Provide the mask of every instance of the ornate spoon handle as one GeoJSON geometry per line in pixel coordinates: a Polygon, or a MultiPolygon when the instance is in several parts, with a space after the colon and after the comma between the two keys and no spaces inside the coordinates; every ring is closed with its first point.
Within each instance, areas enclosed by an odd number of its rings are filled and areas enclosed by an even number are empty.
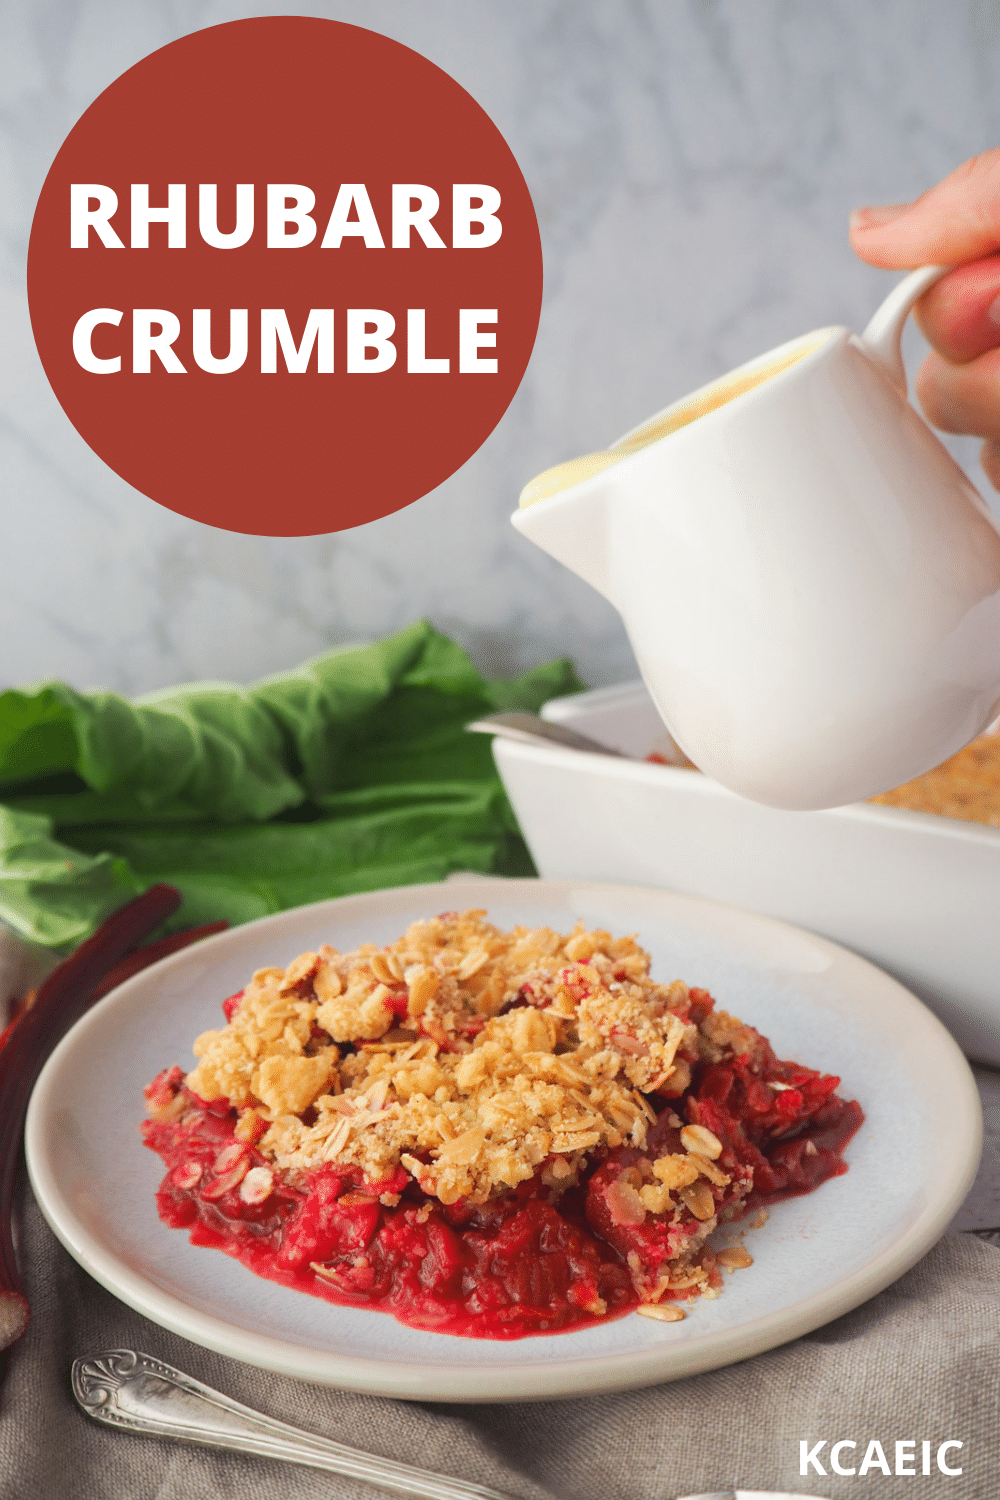
{"type": "Polygon", "coordinates": [[[678,1500],[822,1500],[822,1497],[812,1497],[800,1495],[795,1495],[784,1492],[766,1492],[743,1490],[729,1490],[722,1492],[714,1492],[678,1497],[678,1500]]]}
{"type": "Polygon", "coordinates": [[[239,1403],[147,1354],[118,1348],[73,1362],[72,1385],[77,1404],[91,1417],[110,1426],[148,1435],[158,1435],[210,1447],[246,1452],[330,1471],[424,1500],[510,1500],[492,1490],[361,1452],[270,1418],[239,1403]]]}

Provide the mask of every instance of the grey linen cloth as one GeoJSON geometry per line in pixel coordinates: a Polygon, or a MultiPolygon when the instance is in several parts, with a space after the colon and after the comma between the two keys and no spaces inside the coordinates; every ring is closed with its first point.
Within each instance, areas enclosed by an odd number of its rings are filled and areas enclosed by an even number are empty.
{"type": "Polygon", "coordinates": [[[353,1446],[486,1485],[518,1500],[654,1500],[735,1487],[831,1497],[904,1495],[907,1500],[995,1500],[1000,1491],[1000,1250],[969,1236],[948,1235],[914,1270],[873,1300],[816,1333],[739,1365],[643,1390],[563,1401],[501,1405],[418,1405],[298,1383],[215,1355],[161,1329],[125,1307],[88,1277],[54,1239],[27,1192],[22,1243],[33,1313],[30,1331],[14,1351],[0,1401],[0,1497],[54,1500],[369,1500],[380,1491],[326,1473],[233,1454],[221,1454],[106,1430],[76,1410],[67,1376],[73,1358],[115,1347],[133,1347],[153,1354],[257,1409],[353,1446]],[[856,1439],[859,1460],[871,1438],[880,1440],[892,1466],[895,1440],[916,1440],[917,1476],[886,1478],[878,1468],[856,1479],[829,1475],[829,1444],[839,1439],[856,1439]],[[947,1459],[963,1476],[920,1475],[920,1442],[962,1441],[947,1459]],[[799,1440],[829,1440],[821,1455],[829,1477],[799,1475],[799,1440]]]}

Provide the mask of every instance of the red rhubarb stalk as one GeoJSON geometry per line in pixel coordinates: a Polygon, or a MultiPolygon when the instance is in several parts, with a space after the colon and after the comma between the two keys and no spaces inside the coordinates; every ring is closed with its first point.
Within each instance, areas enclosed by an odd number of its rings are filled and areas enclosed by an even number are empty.
{"type": "Polygon", "coordinates": [[[206,937],[222,932],[228,928],[228,921],[222,920],[187,929],[143,946],[128,954],[115,966],[99,984],[92,997],[94,1002],[150,965],[206,937]]]}
{"type": "MultiPolygon", "coordinates": [[[[95,1001],[158,960],[180,950],[205,937],[214,935],[228,928],[228,921],[221,920],[185,930],[142,946],[130,953],[116,965],[99,985],[91,999],[95,1001]]],[[[0,1051],[1,1053],[26,1013],[34,1003],[35,992],[31,991],[27,998],[15,1004],[13,1015],[8,1026],[0,1035],[0,1051]]]]}
{"type": "MultiPolygon", "coordinates": [[[[111,915],[90,939],[83,943],[41,983],[32,1006],[22,1011],[10,1028],[0,1055],[0,1350],[4,1350],[24,1333],[30,1317],[17,1264],[13,1232],[13,1199],[24,1118],[30,1094],[45,1059],[69,1027],[108,987],[105,982],[150,932],[177,910],[182,897],[174,887],[158,883],[111,915]]],[[[163,944],[150,945],[161,950],[154,957],[163,956],[163,944]]]]}

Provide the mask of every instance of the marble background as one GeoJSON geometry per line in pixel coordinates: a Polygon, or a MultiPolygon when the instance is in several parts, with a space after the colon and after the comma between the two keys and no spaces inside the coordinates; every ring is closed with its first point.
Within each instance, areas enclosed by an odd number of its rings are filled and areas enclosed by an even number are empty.
{"type": "MultiPolygon", "coordinates": [[[[55,676],[133,693],[196,677],[249,680],[337,644],[388,632],[423,614],[459,638],[490,673],[508,672],[567,651],[591,684],[633,676],[632,658],[616,615],[599,597],[514,534],[507,519],[522,483],[542,467],[604,444],[650,412],[733,365],[811,327],[838,321],[862,328],[892,279],[855,261],[846,242],[846,216],[852,205],[910,198],[972,153],[1000,143],[1000,3],[992,0],[608,0],[353,0],[249,6],[217,0],[7,0],[0,8],[0,634],[2,685],[55,676]],[[361,23],[414,47],[451,73],[483,104],[511,144],[535,198],[546,256],[546,296],[534,357],[514,404],[480,452],[442,487],[404,512],[360,529],[315,539],[256,539],[220,532],[176,516],[131,490],[84,445],[54,400],[35,353],[25,303],[25,261],[33,205],[52,157],[79,114],[124,68],[181,34],[228,19],[287,10],[361,23]]],[[[952,445],[975,476],[975,443],[952,445]]]]}

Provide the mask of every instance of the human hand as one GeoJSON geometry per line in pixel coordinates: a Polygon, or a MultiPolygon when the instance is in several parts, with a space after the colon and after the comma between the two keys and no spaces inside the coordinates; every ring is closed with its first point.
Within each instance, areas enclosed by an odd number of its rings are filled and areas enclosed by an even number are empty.
{"type": "Polygon", "coordinates": [[[858,209],[851,217],[850,238],[855,252],[865,261],[884,268],[908,269],[927,264],[953,264],[957,268],[936,284],[916,305],[915,318],[932,348],[916,379],[916,394],[930,422],[944,431],[975,435],[985,439],[981,455],[982,467],[993,486],[1000,491],[1000,148],[973,157],[912,203],[858,209]]]}

